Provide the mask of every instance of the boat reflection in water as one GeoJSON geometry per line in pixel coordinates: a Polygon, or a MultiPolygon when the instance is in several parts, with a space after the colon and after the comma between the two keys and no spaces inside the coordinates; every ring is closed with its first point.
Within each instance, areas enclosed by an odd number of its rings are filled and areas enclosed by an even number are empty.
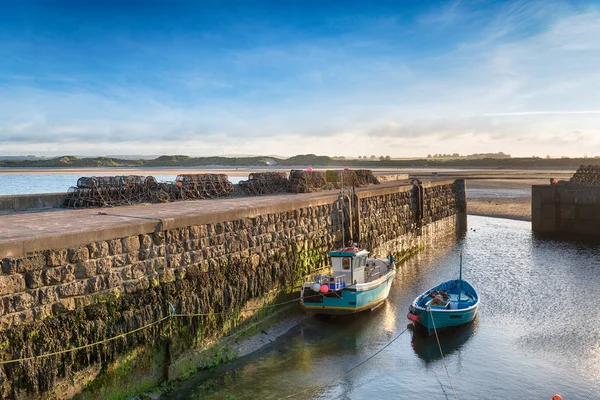
{"type": "MultiPolygon", "coordinates": [[[[427,363],[434,362],[442,359],[438,345],[437,340],[435,335],[429,335],[426,329],[423,329],[417,325],[409,324],[408,326],[412,333],[411,345],[418,357],[427,363]]],[[[466,342],[476,333],[478,324],[478,318],[470,323],[458,327],[448,328],[443,331],[438,333],[439,340],[444,356],[451,354],[461,349],[466,342]]]]}

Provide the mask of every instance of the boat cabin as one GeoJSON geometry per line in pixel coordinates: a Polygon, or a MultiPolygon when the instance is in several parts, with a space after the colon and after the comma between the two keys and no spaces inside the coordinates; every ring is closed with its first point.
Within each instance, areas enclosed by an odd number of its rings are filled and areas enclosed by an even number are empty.
{"type": "Polygon", "coordinates": [[[348,247],[337,251],[333,251],[329,253],[333,270],[336,277],[341,275],[345,275],[345,282],[350,285],[365,283],[365,268],[367,264],[367,259],[369,252],[366,250],[361,250],[355,247],[348,247]]]}

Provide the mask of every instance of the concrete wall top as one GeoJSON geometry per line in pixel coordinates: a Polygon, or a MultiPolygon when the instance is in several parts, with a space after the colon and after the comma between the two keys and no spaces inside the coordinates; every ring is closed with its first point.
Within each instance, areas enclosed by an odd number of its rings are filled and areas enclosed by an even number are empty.
{"type": "Polygon", "coordinates": [[[0,212],[9,212],[26,210],[43,209],[59,207],[62,203],[66,196],[66,193],[43,193],[39,194],[1,195],[0,197],[0,212]]]}
{"type": "MultiPolygon", "coordinates": [[[[359,199],[367,198],[367,197],[384,195],[398,193],[412,190],[414,186],[410,184],[405,184],[401,185],[395,184],[397,185],[383,185],[365,188],[357,189],[356,194],[359,199]]],[[[422,186],[426,188],[454,184],[457,180],[443,180],[439,181],[423,182],[422,186]]]]}
{"type": "Polygon", "coordinates": [[[163,230],[210,223],[230,221],[243,218],[251,218],[261,215],[281,212],[333,203],[339,197],[334,191],[299,195],[281,195],[192,201],[160,204],[147,204],[114,208],[101,208],[77,210],[66,210],[30,213],[0,215],[0,258],[21,256],[29,252],[82,246],[87,243],[121,237],[154,232],[159,229],[163,230]]]}
{"type": "MultiPolygon", "coordinates": [[[[128,236],[150,233],[157,231],[254,217],[267,214],[285,212],[298,209],[335,203],[339,196],[336,190],[306,194],[294,194],[190,201],[160,204],[147,204],[114,208],[100,208],[76,210],[60,210],[43,212],[0,215],[0,258],[22,256],[30,252],[78,247],[93,242],[128,236]]],[[[399,185],[399,182],[390,182],[367,188],[359,188],[356,193],[359,198],[383,195],[411,190],[413,185],[399,185]]],[[[454,180],[423,183],[425,187],[450,184],[454,182],[454,180]]]]}

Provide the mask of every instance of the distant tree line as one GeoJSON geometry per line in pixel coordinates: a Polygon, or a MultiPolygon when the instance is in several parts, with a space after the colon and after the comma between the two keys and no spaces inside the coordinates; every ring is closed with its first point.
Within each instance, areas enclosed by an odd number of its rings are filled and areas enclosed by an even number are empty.
{"type": "Polygon", "coordinates": [[[477,159],[507,159],[512,157],[508,154],[503,153],[505,152],[500,152],[496,153],[476,153],[464,156],[458,153],[446,154],[433,154],[435,155],[428,154],[427,157],[429,159],[434,158],[454,158],[477,159]]]}

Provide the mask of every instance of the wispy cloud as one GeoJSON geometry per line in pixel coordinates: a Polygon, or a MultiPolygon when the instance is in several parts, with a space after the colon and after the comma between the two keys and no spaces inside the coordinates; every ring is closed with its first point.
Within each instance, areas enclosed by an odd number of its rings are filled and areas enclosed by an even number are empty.
{"type": "MultiPolygon", "coordinates": [[[[386,17],[384,25],[377,25],[378,17],[326,20],[317,32],[279,25],[263,25],[256,37],[250,34],[255,23],[228,26],[229,31],[205,32],[201,36],[175,34],[156,42],[124,37],[110,43],[125,43],[132,56],[103,61],[107,69],[72,71],[61,62],[62,46],[50,59],[48,72],[43,68],[8,74],[0,66],[0,152],[34,153],[40,149],[56,149],[57,153],[168,153],[211,154],[221,149],[226,153],[272,153],[290,155],[300,152],[347,155],[369,154],[407,156],[417,153],[505,151],[514,155],[584,153],[591,147],[600,147],[600,129],[598,125],[600,82],[600,15],[594,7],[575,9],[563,2],[530,3],[514,2],[489,10],[469,2],[455,2],[440,11],[406,20],[398,16],[386,17]],[[555,145],[559,137],[569,142],[569,147],[555,145]]],[[[0,42],[0,54],[10,58],[12,51],[4,51],[0,42]]]]}
{"type": "Polygon", "coordinates": [[[582,111],[541,111],[519,112],[495,113],[489,113],[481,114],[484,116],[517,116],[540,115],[566,115],[589,114],[600,114],[600,110],[584,110],[582,111]]]}

